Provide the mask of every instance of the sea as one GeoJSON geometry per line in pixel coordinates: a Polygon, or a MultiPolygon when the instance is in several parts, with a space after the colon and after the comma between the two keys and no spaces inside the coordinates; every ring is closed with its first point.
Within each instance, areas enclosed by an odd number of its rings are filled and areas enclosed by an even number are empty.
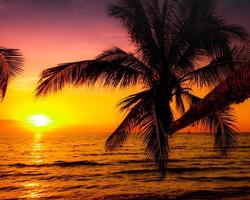
{"type": "Polygon", "coordinates": [[[105,152],[104,145],[108,134],[78,134],[54,134],[36,133],[32,134],[0,134],[0,200],[21,199],[105,199],[111,200],[122,199],[235,199],[250,199],[250,134],[246,133],[239,134],[239,143],[228,156],[223,156],[213,149],[213,140],[211,135],[194,133],[188,134],[183,133],[177,134],[170,138],[170,156],[166,175],[164,179],[155,167],[153,162],[145,157],[143,145],[139,136],[133,136],[120,150],[112,152],[105,152]]]}

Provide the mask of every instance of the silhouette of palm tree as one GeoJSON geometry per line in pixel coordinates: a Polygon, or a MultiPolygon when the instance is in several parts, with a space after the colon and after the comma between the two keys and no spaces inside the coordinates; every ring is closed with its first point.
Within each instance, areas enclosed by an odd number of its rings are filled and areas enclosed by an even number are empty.
{"type": "Polygon", "coordinates": [[[199,100],[199,103],[194,104],[192,107],[177,120],[173,122],[169,129],[169,134],[172,134],[179,130],[192,124],[199,120],[202,120],[210,126],[212,123],[212,127],[216,133],[215,146],[224,152],[231,146],[236,142],[236,136],[234,130],[229,126],[233,126],[231,121],[232,117],[228,111],[230,110],[229,106],[232,104],[236,104],[244,102],[246,99],[250,98],[250,61],[248,63],[234,72],[211,91],[202,99],[199,100]]]}
{"type": "MultiPolygon", "coordinates": [[[[88,60],[63,64],[43,71],[36,92],[36,96],[44,95],[62,89],[66,84],[91,86],[98,82],[105,87],[109,86],[125,88],[140,84],[144,85],[145,90],[124,99],[120,102],[121,111],[126,111],[127,115],[117,128],[106,141],[106,150],[113,150],[120,147],[126,140],[131,133],[136,132],[142,136],[145,146],[147,155],[155,161],[157,167],[164,173],[166,162],[168,158],[168,148],[169,128],[174,120],[173,113],[174,108],[171,108],[171,102],[175,102],[177,111],[182,114],[185,112],[184,99],[190,100],[190,106],[201,99],[193,95],[191,87],[195,86],[212,88],[222,81],[243,64],[242,58],[248,42],[248,34],[242,27],[226,24],[222,18],[216,14],[216,8],[213,0],[126,0],[122,0],[118,3],[108,7],[108,15],[120,22],[127,31],[136,49],[133,53],[128,53],[117,47],[105,51],[93,60],[88,60]],[[204,66],[200,65],[207,60],[211,61],[204,66]]],[[[232,125],[232,120],[231,108],[217,114],[217,118],[213,118],[228,127],[227,131],[229,135],[234,133],[232,125]]],[[[221,136],[219,127],[210,122],[211,127],[216,129],[216,138],[221,136]]]]}
{"type": "Polygon", "coordinates": [[[1,100],[3,100],[5,96],[9,82],[11,79],[15,77],[22,72],[23,60],[23,59],[22,55],[18,49],[9,49],[2,47],[0,47],[0,96],[1,100]]]}

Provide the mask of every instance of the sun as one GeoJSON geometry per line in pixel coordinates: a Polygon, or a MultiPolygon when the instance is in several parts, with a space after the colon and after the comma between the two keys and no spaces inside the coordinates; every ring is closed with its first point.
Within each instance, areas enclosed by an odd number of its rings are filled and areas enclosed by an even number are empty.
{"type": "Polygon", "coordinates": [[[28,117],[28,121],[34,125],[34,126],[39,127],[48,126],[50,122],[50,120],[47,116],[43,115],[33,115],[28,117]]]}

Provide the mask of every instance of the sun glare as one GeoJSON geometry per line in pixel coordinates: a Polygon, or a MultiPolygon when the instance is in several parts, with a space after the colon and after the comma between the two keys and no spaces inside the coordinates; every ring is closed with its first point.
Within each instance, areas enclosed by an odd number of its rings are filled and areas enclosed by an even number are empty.
{"type": "Polygon", "coordinates": [[[29,117],[28,120],[29,122],[33,124],[33,125],[37,127],[41,127],[49,125],[50,121],[48,117],[44,115],[33,115],[29,117]]]}

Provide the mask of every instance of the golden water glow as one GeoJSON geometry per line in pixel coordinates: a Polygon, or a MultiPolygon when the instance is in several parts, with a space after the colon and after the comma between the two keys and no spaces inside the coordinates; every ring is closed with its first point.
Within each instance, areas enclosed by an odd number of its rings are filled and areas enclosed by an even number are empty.
{"type": "Polygon", "coordinates": [[[32,154],[31,152],[32,158],[32,162],[38,164],[43,162],[42,157],[42,152],[41,152],[43,148],[41,141],[42,135],[41,133],[36,133],[34,136],[34,140],[32,146],[32,154]]]}
{"type": "Polygon", "coordinates": [[[22,184],[24,188],[25,186],[26,192],[26,194],[21,197],[23,198],[27,198],[32,199],[37,198],[39,197],[39,193],[41,192],[40,186],[41,187],[40,183],[36,182],[29,182],[22,184]]]}

